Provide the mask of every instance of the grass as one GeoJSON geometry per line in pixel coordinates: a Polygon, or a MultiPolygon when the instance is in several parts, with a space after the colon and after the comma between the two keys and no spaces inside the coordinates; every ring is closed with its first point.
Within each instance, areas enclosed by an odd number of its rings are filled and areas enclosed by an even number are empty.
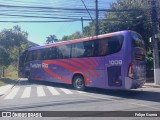
{"type": "Polygon", "coordinates": [[[18,78],[18,72],[13,66],[9,66],[7,69],[6,67],[5,74],[4,78],[0,78],[0,86],[3,86],[7,84],[11,84],[15,83],[18,78]]]}
{"type": "Polygon", "coordinates": [[[12,84],[16,82],[16,79],[4,78],[0,78],[0,86],[3,86],[7,84],[12,84]]]}
{"type": "Polygon", "coordinates": [[[18,72],[12,65],[10,66],[7,68],[6,68],[5,72],[6,70],[5,74],[5,78],[16,79],[18,79],[18,72]]]}

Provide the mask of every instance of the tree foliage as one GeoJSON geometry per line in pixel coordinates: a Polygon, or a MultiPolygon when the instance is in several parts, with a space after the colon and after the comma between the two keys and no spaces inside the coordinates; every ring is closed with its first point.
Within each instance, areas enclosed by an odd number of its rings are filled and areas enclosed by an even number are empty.
{"type": "Polygon", "coordinates": [[[5,48],[0,47],[0,66],[4,65],[2,66],[8,66],[11,62],[11,58],[9,52],[4,49],[5,48]]]}
{"type": "Polygon", "coordinates": [[[49,36],[48,36],[46,40],[46,44],[48,44],[58,42],[58,40],[56,36],[55,35],[51,35],[49,36]]]}
{"type": "Polygon", "coordinates": [[[22,51],[24,49],[28,46],[28,42],[27,37],[28,39],[28,33],[24,31],[23,32],[19,26],[15,26],[11,29],[5,29],[0,32],[0,66],[7,66],[12,62],[13,62],[17,61],[19,52],[19,50],[22,51]]]}
{"type": "Polygon", "coordinates": [[[83,36],[80,32],[76,32],[71,35],[67,36],[63,36],[62,40],[64,41],[69,40],[82,38],[83,36]]]}
{"type": "Polygon", "coordinates": [[[116,12],[106,13],[105,12],[106,19],[103,23],[103,26],[100,28],[102,33],[115,32],[115,31],[128,30],[132,30],[137,32],[141,34],[145,41],[146,46],[148,46],[149,42],[149,37],[151,37],[152,30],[151,29],[150,15],[150,11],[149,11],[148,7],[145,2],[141,3],[143,2],[139,0],[117,0],[117,2],[113,3],[110,7],[111,11],[115,11],[116,12]]]}
{"type": "Polygon", "coordinates": [[[14,26],[13,29],[5,29],[0,32],[0,45],[4,47],[4,48],[11,49],[16,48],[14,47],[19,47],[23,44],[26,44],[27,42],[28,33],[20,30],[22,29],[18,26],[14,26]]]}

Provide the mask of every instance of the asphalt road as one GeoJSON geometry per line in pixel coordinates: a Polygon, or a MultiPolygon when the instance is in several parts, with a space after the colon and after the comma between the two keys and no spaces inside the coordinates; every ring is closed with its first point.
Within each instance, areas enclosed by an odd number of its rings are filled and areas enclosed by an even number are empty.
{"type": "MultiPolygon", "coordinates": [[[[87,90],[83,92],[72,89],[72,86],[68,85],[44,82],[37,82],[29,83],[28,81],[24,80],[23,81],[19,81],[8,93],[0,97],[0,111],[160,111],[160,88],[153,88],[149,87],[133,90],[108,90],[92,88],[87,88],[87,90]]],[[[58,117],[54,119],[72,119],[74,118],[61,118],[58,117]]],[[[76,118],[79,119],[93,119],[92,117],[88,117],[86,118],[76,118]]],[[[136,120],[139,118],[131,118],[136,120]]],[[[123,118],[124,120],[126,119],[127,120],[129,118],[123,118]]],[[[117,119],[115,118],[109,118],[112,119],[117,119]]],[[[144,120],[148,119],[144,118],[144,120]]],[[[155,118],[153,119],[157,119],[159,118],[155,118]]]]}

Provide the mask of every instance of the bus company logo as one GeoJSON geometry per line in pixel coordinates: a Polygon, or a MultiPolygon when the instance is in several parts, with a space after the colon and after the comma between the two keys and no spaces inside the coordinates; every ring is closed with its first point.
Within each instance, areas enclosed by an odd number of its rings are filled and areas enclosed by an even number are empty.
{"type": "Polygon", "coordinates": [[[110,60],[109,63],[111,65],[122,65],[123,63],[123,61],[121,60],[110,60]]]}
{"type": "Polygon", "coordinates": [[[12,117],[11,114],[11,112],[2,112],[2,117],[12,117]]]}
{"type": "Polygon", "coordinates": [[[38,112],[2,112],[2,117],[22,117],[20,118],[25,117],[42,117],[42,113],[38,112]]]}
{"type": "Polygon", "coordinates": [[[44,63],[40,64],[35,63],[37,64],[32,64],[31,62],[30,67],[35,69],[44,68],[48,68],[48,64],[44,63]]]}

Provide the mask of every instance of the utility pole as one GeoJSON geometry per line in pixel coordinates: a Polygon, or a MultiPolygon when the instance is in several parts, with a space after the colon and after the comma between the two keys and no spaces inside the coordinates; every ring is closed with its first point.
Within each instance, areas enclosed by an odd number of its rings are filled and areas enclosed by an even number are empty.
{"type": "Polygon", "coordinates": [[[158,39],[157,35],[158,29],[158,23],[157,25],[158,21],[156,6],[156,1],[154,0],[152,1],[151,2],[151,9],[152,15],[151,13],[152,23],[152,32],[153,30],[152,34],[152,38],[153,50],[154,69],[154,83],[156,84],[160,84],[160,75],[159,60],[158,45],[158,39]]]}
{"type": "Polygon", "coordinates": [[[99,24],[98,20],[99,18],[98,5],[98,0],[95,1],[96,5],[96,25],[95,34],[98,35],[99,35],[99,24]]]}
{"type": "Polygon", "coordinates": [[[17,68],[19,71],[19,67],[20,63],[19,65],[20,61],[20,56],[21,50],[19,46],[18,48],[18,54],[17,58],[18,56],[17,60],[18,64],[17,62],[17,68]]]}
{"type": "Polygon", "coordinates": [[[82,27],[82,34],[84,34],[84,28],[83,21],[83,17],[81,17],[81,21],[82,27]]]}

